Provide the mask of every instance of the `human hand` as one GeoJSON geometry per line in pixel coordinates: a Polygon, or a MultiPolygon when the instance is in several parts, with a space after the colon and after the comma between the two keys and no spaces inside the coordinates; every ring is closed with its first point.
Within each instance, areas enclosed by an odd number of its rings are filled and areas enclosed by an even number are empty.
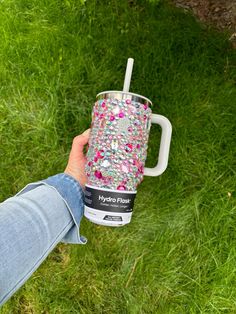
{"type": "Polygon", "coordinates": [[[85,170],[86,158],[83,152],[83,147],[87,144],[89,139],[90,129],[87,129],[85,132],[77,136],[73,139],[72,147],[70,153],[68,163],[64,172],[65,173],[71,176],[77,180],[84,189],[84,187],[87,181],[87,176],[86,178],[85,170]]]}

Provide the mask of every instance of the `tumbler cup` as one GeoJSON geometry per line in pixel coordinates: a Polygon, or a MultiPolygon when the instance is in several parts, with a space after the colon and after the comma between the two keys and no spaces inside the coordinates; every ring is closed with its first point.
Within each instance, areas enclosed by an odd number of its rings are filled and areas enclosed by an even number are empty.
{"type": "Polygon", "coordinates": [[[105,91],[97,95],[97,100],[93,108],[91,129],[88,149],[87,154],[87,161],[85,169],[88,180],[85,189],[85,209],[84,213],[85,217],[96,224],[110,226],[122,226],[129,223],[131,219],[135,196],[137,192],[137,187],[142,180],[144,175],[151,176],[158,176],[164,172],[167,167],[172,127],[168,119],[161,115],[156,114],[152,114],[151,107],[152,103],[149,99],[143,96],[125,91],[105,91]],[[150,128],[152,123],[160,125],[162,130],[161,137],[158,160],[157,165],[153,168],[144,168],[147,154],[148,141],[150,128]]]}

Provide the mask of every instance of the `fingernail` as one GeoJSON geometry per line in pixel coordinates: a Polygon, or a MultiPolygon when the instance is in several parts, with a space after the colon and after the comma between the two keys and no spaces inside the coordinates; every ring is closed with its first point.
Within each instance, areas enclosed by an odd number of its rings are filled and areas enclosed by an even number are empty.
{"type": "Polygon", "coordinates": [[[82,135],[87,136],[89,135],[91,129],[90,128],[88,129],[82,133],[82,135]]]}

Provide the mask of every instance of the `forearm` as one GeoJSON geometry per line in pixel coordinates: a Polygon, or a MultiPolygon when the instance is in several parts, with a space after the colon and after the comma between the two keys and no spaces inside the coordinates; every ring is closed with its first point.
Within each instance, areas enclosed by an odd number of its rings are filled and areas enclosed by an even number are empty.
{"type": "Polygon", "coordinates": [[[7,200],[0,205],[0,304],[4,303],[31,275],[38,267],[57,244],[63,239],[74,243],[82,243],[79,234],[79,223],[82,216],[83,206],[82,195],[82,191],[75,181],[67,176],[59,175],[48,179],[40,184],[29,186],[18,195],[7,200]],[[58,187],[58,183],[62,186],[62,191],[58,187]]]}

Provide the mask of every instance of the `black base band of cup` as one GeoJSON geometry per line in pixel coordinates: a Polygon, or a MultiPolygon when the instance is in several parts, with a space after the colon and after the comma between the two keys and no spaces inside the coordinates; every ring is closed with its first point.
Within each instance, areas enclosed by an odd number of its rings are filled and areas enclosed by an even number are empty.
{"type": "Polygon", "coordinates": [[[93,209],[109,212],[123,213],[127,213],[132,212],[134,204],[134,200],[137,192],[135,191],[122,191],[105,189],[96,187],[89,186],[85,185],[85,205],[93,209]]]}

